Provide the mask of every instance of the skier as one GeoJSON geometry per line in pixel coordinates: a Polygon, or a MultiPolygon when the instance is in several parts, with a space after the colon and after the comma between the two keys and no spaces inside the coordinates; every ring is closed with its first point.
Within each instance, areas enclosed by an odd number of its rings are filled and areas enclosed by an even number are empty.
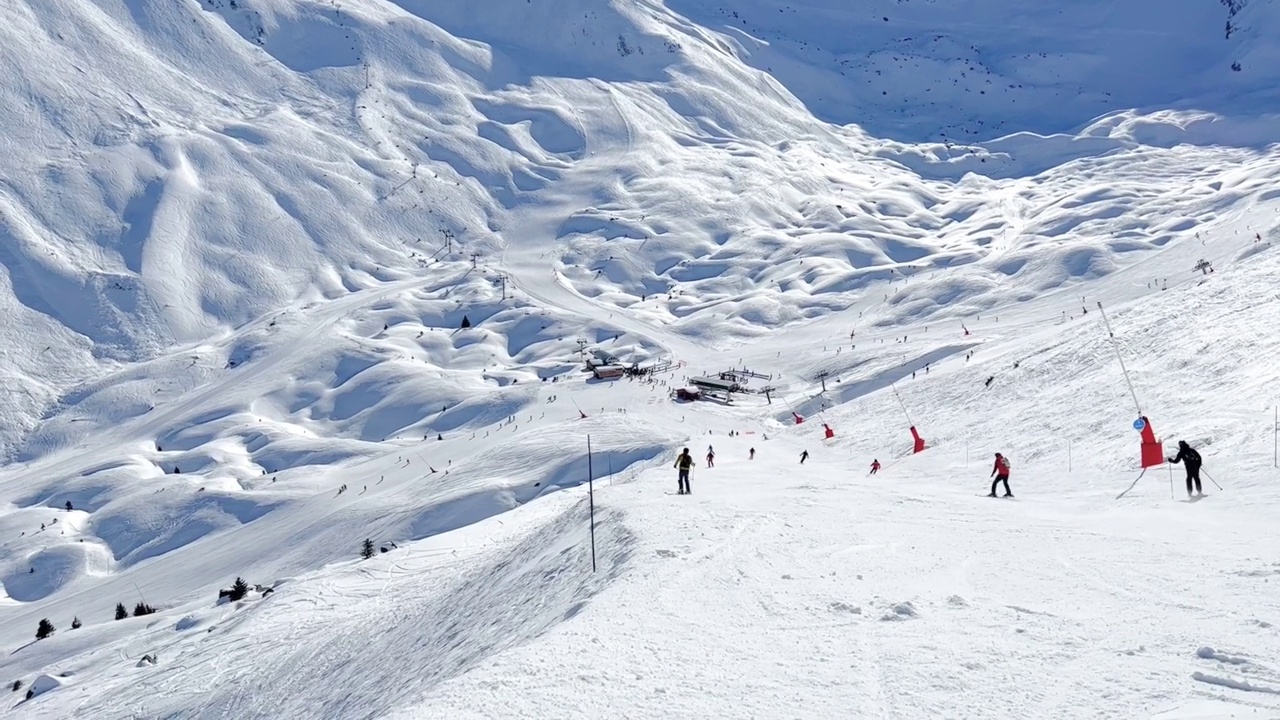
{"type": "Polygon", "coordinates": [[[1186,475],[1186,484],[1188,496],[1192,497],[1193,481],[1196,496],[1203,496],[1199,474],[1202,463],[1202,459],[1199,453],[1195,450],[1185,441],[1179,441],[1179,454],[1173,458],[1168,458],[1168,462],[1176,464],[1181,462],[1185,465],[1186,475]]]}
{"type": "Polygon", "coordinates": [[[881,465],[878,461],[878,459],[873,459],[871,466],[870,474],[875,475],[881,467],[881,465]]]}
{"type": "Polygon", "coordinates": [[[689,450],[686,446],[678,457],[674,466],[678,471],[678,494],[691,494],[689,475],[694,462],[689,450]]]}
{"type": "Polygon", "coordinates": [[[806,450],[807,451],[803,451],[800,457],[800,464],[804,464],[807,459],[809,455],[808,451],[806,450]]]}
{"type": "Polygon", "coordinates": [[[714,467],[714,458],[715,456],[713,448],[709,445],[708,452],[706,458],[708,468],[714,467]]]}
{"type": "Polygon", "coordinates": [[[755,450],[754,448],[750,448],[749,453],[749,460],[754,460],[755,450]]]}
{"type": "Polygon", "coordinates": [[[1004,497],[1013,497],[1008,483],[1008,479],[1010,471],[1009,462],[1001,453],[996,453],[992,475],[995,478],[992,484],[988,497],[996,497],[996,490],[999,483],[1003,482],[1005,489],[1004,497]]]}

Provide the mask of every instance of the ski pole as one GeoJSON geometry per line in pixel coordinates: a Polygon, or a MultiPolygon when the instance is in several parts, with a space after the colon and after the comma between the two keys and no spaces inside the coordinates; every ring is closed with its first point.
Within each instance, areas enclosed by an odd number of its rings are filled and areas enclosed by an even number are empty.
{"type": "Polygon", "coordinates": [[[1166,464],[1169,471],[1171,496],[1171,499],[1176,500],[1176,492],[1174,482],[1174,477],[1172,471],[1172,464],[1166,464]]]}
{"type": "Polygon", "coordinates": [[[1219,490],[1224,490],[1221,485],[1218,484],[1209,473],[1202,468],[1200,472],[1203,472],[1206,477],[1208,477],[1219,490]]]}

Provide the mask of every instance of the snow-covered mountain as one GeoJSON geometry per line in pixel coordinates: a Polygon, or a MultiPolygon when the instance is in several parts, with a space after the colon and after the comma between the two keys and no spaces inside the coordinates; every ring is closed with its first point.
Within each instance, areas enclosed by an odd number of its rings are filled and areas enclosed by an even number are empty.
{"type": "Polygon", "coordinates": [[[1273,464],[1280,222],[1280,5],[1264,0],[1027,2],[961,1],[427,0],[63,0],[18,5],[0,28],[0,450],[0,673],[18,717],[1065,717],[1270,717],[1280,712],[1280,611],[1265,582],[1279,571],[1273,464]],[[1224,491],[1191,506],[1164,499],[1162,467],[1134,485],[1139,410],[1167,441],[1196,444],[1224,491]],[[775,393],[688,405],[667,399],[687,378],[744,366],[768,376],[775,393]],[[582,348],[671,367],[651,381],[592,381],[582,371],[582,348]],[[675,450],[715,445],[719,467],[697,470],[692,498],[668,496],[675,450]],[[996,449],[1013,456],[1016,503],[979,500],[996,449]],[[1107,306],[1134,391],[1127,386],[1096,305],[1107,306]],[[238,576],[262,587],[238,602],[214,603],[238,576]],[[584,488],[595,475],[595,573],[584,488]],[[112,621],[116,604],[155,606],[155,615],[112,621]],[[930,449],[913,457],[907,424],[918,425],[930,449]],[[58,630],[31,643],[41,618],[58,630]]]}

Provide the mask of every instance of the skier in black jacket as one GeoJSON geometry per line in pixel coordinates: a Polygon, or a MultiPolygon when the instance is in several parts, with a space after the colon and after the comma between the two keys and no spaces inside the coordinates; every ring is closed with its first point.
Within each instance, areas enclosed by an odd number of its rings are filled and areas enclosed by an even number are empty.
{"type": "Polygon", "coordinates": [[[682,453],[678,457],[674,466],[678,471],[678,494],[691,494],[690,477],[690,471],[694,463],[693,459],[688,448],[684,448],[682,453]]]}
{"type": "Polygon", "coordinates": [[[1199,474],[1202,463],[1202,459],[1199,453],[1195,450],[1185,441],[1179,441],[1179,454],[1173,458],[1168,458],[1169,462],[1176,464],[1180,462],[1184,464],[1186,472],[1186,483],[1188,496],[1192,496],[1192,489],[1194,484],[1195,495],[1203,496],[1199,474]]]}

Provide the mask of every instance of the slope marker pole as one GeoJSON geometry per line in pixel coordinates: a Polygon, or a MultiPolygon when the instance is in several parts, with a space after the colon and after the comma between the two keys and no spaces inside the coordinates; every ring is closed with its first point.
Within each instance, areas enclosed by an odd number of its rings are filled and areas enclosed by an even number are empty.
{"type": "Polygon", "coordinates": [[[592,459],[591,442],[589,434],[587,437],[588,461],[589,506],[590,522],[590,541],[591,547],[592,569],[593,574],[597,570],[595,532],[594,509],[594,497],[592,459]]]}

